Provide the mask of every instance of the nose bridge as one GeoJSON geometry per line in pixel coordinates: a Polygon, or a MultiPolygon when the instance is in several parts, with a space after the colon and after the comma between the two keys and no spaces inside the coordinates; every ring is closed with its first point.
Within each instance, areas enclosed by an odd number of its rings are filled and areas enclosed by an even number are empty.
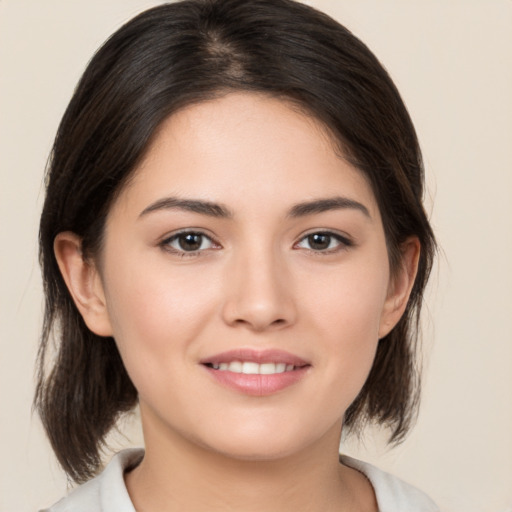
{"type": "Polygon", "coordinates": [[[231,264],[227,270],[224,312],[225,320],[232,325],[244,325],[253,330],[259,331],[271,328],[276,328],[291,324],[295,321],[295,306],[293,298],[293,287],[290,274],[286,264],[285,256],[267,239],[265,243],[251,243],[246,245],[233,253],[231,264]]]}

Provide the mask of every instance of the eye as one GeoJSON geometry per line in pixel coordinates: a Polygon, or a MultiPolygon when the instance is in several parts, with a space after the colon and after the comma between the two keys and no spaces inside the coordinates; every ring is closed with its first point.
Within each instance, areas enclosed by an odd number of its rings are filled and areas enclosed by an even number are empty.
{"type": "Polygon", "coordinates": [[[328,232],[315,232],[307,235],[300,240],[296,245],[296,247],[306,249],[317,252],[334,252],[353,245],[349,239],[336,233],[328,232]]]}
{"type": "Polygon", "coordinates": [[[168,238],[162,241],[161,245],[164,249],[183,254],[188,253],[193,253],[218,247],[210,237],[201,232],[187,231],[175,234],[168,238]]]}

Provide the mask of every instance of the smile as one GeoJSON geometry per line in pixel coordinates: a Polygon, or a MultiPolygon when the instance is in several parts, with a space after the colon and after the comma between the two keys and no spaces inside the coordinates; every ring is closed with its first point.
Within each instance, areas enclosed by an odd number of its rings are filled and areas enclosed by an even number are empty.
{"type": "Polygon", "coordinates": [[[271,375],[292,371],[297,367],[292,364],[267,362],[268,363],[261,363],[246,361],[247,362],[233,361],[232,362],[212,363],[211,368],[221,371],[227,371],[235,373],[240,373],[248,375],[271,375]]]}
{"type": "Polygon", "coordinates": [[[282,350],[258,350],[241,348],[210,356],[200,361],[202,365],[207,371],[212,379],[223,387],[239,393],[255,396],[268,396],[284,390],[299,383],[309,375],[312,368],[311,363],[298,356],[282,350]]]}

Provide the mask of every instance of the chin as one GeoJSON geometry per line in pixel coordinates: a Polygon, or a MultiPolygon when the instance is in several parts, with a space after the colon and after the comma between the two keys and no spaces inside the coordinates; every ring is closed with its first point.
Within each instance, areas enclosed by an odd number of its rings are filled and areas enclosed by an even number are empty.
{"type": "Polygon", "coordinates": [[[300,451],[300,447],[296,446],[273,446],[273,442],[269,447],[267,441],[260,443],[263,444],[267,444],[266,446],[249,446],[248,443],[241,443],[238,445],[224,446],[213,448],[213,451],[222,456],[231,459],[246,462],[269,462],[284,459],[291,456],[300,451]]]}
{"type": "Polygon", "coordinates": [[[304,451],[324,436],[322,432],[311,432],[299,431],[295,428],[275,428],[261,428],[262,426],[250,428],[236,429],[222,435],[209,436],[203,439],[202,446],[208,450],[228,458],[243,461],[274,461],[290,457],[304,451]]]}

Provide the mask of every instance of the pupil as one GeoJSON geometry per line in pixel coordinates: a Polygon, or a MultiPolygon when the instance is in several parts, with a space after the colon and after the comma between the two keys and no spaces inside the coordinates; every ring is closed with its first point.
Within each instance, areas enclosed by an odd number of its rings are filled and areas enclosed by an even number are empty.
{"type": "Polygon", "coordinates": [[[328,248],[330,244],[331,238],[330,236],[325,234],[318,233],[309,236],[308,239],[311,248],[318,250],[324,250],[328,248]]]}
{"type": "Polygon", "coordinates": [[[185,234],[187,235],[182,235],[179,239],[180,248],[186,251],[192,251],[197,250],[201,247],[202,239],[202,235],[198,234],[185,234]]]}

